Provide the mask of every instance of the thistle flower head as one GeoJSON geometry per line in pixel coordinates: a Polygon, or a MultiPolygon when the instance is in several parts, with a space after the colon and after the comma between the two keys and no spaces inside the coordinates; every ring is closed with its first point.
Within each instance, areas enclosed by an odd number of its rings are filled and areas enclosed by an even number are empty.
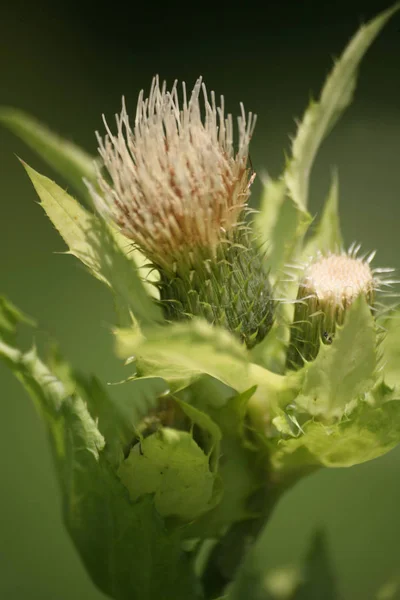
{"type": "Polygon", "coordinates": [[[234,127],[231,115],[225,116],[223,96],[218,107],[213,92],[208,96],[204,83],[199,77],[188,99],[185,83],[182,84],[182,102],[179,101],[177,81],[168,92],[164,81],[161,86],[156,76],[152,83],[149,97],[145,99],[142,91],[139,96],[134,124],[130,124],[124,101],[121,114],[116,117],[117,132],[113,134],[105,121],[107,134],[103,140],[98,134],[99,150],[107,174],[98,170],[98,182],[101,194],[91,190],[98,209],[113,220],[125,235],[134,242],[155,265],[169,271],[181,263],[187,263],[197,250],[213,257],[222,239],[229,238],[239,221],[249,195],[249,191],[253,178],[247,166],[249,143],[255,126],[255,118],[251,113],[246,117],[243,106],[238,121],[237,152],[234,148],[234,127]]]}
{"type": "Polygon", "coordinates": [[[357,253],[359,248],[352,247],[348,253],[342,253],[325,255],[319,255],[306,266],[299,287],[295,308],[288,357],[288,366],[296,368],[303,365],[304,361],[310,361],[316,357],[321,343],[331,343],[337,326],[343,324],[346,312],[357,297],[363,295],[373,310],[375,294],[380,288],[382,281],[370,265],[374,253],[367,258],[358,258],[357,253]]]}
{"type": "Polygon", "coordinates": [[[335,311],[343,310],[350,305],[360,293],[370,298],[374,290],[374,279],[369,263],[357,258],[343,254],[332,254],[325,257],[323,256],[310,264],[305,273],[304,279],[300,285],[300,294],[304,297],[311,299],[321,306],[334,307],[335,311]]]}

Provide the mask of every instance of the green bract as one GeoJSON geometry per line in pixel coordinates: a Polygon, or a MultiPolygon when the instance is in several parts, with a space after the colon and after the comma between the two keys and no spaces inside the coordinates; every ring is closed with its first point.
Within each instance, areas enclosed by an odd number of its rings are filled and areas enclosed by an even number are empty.
{"type": "MultiPolygon", "coordinates": [[[[300,477],[318,467],[346,467],[382,456],[400,442],[400,315],[393,309],[381,312],[375,297],[379,285],[341,296],[340,310],[325,298],[314,312],[309,294],[297,294],[302,278],[288,280],[284,272],[287,264],[313,264],[322,257],[344,256],[338,213],[338,178],[336,173],[321,218],[310,232],[311,217],[307,208],[310,173],[318,148],[353,97],[359,62],[378,33],[399,6],[395,6],[360,28],[331,72],[317,101],[311,102],[300,124],[282,178],[265,182],[260,210],[253,223],[240,223],[229,240],[219,221],[210,235],[215,245],[205,257],[198,247],[184,255],[190,239],[181,235],[173,260],[146,241],[145,231],[136,246],[124,234],[129,228],[129,201],[112,220],[101,209],[105,193],[110,211],[114,192],[87,155],[18,111],[1,109],[0,120],[18,134],[77,190],[86,207],[48,178],[25,166],[45,212],[64,240],[70,253],[112,292],[116,309],[114,335],[116,355],[130,367],[131,402],[120,404],[110,396],[98,378],[77,373],[55,352],[46,365],[34,349],[24,352],[16,346],[16,326],[33,324],[5,299],[0,300],[0,355],[27,389],[47,427],[63,497],[64,518],[70,534],[94,582],[105,594],[118,600],[218,598],[228,584],[232,599],[255,591],[250,562],[242,560],[249,540],[257,535],[282,492],[300,477]]],[[[302,598],[310,590],[321,597],[333,589],[313,580],[319,564],[314,551],[301,583],[293,576],[292,598],[302,598]]],[[[249,196],[247,153],[236,157],[224,146],[216,164],[240,166],[235,193],[249,196]]],[[[182,216],[188,232],[192,224],[187,214],[163,215],[175,233],[182,216]]],[[[279,577],[265,582],[271,598],[279,577]]],[[[155,236],[161,225],[147,220],[155,236]]],[[[169,186],[176,189],[175,172],[172,168],[169,186]]],[[[250,129],[242,131],[246,151],[250,129]]],[[[229,222],[229,204],[222,223],[229,222]]],[[[193,130],[184,143],[193,143],[193,130]]],[[[168,153],[168,143],[158,154],[168,153]]],[[[233,206],[242,215],[240,202],[233,206]]]]}

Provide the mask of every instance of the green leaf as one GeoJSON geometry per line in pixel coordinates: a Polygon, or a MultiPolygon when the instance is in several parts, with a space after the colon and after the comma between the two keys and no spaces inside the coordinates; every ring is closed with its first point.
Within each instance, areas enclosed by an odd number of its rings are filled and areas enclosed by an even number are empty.
{"type": "Polygon", "coordinates": [[[384,375],[385,382],[390,386],[400,386],[400,312],[398,309],[396,312],[392,312],[389,317],[385,320],[383,325],[386,330],[386,334],[383,341],[383,353],[384,375]]]}
{"type": "MultiPolygon", "coordinates": [[[[257,241],[266,252],[265,265],[269,272],[270,279],[274,285],[274,298],[284,298],[289,301],[295,299],[297,294],[297,284],[287,276],[287,266],[293,263],[297,263],[301,257],[303,239],[312,220],[308,212],[301,210],[286,193],[286,186],[283,180],[279,181],[268,180],[265,184],[261,209],[255,220],[257,236],[257,241]]],[[[286,361],[286,351],[290,335],[290,324],[292,320],[293,306],[288,302],[277,303],[274,315],[274,324],[265,339],[253,349],[252,354],[253,360],[265,367],[277,373],[284,373],[286,361]]]]}
{"type": "Polygon", "coordinates": [[[94,163],[94,158],[77,146],[54,133],[35,119],[20,110],[7,107],[0,107],[0,121],[36,152],[57,172],[63,176],[68,183],[72,185],[81,196],[89,199],[89,192],[82,178],[92,181],[96,178],[94,163]]]}
{"type": "Polygon", "coordinates": [[[256,239],[262,250],[266,252],[269,259],[269,265],[272,275],[274,275],[281,262],[280,258],[283,253],[282,247],[284,240],[275,234],[276,229],[286,200],[286,183],[282,180],[275,180],[268,178],[263,183],[263,188],[259,210],[256,214],[254,220],[254,224],[256,239]]]}
{"type": "Polygon", "coordinates": [[[164,516],[173,516],[188,521],[194,519],[210,508],[212,499],[215,476],[210,470],[208,457],[197,444],[190,433],[167,428],[162,428],[133,447],[128,457],[120,466],[118,470],[119,477],[128,490],[132,501],[136,500],[147,494],[154,494],[154,501],[157,511],[164,516]]]}
{"type": "Polygon", "coordinates": [[[296,406],[312,415],[321,415],[327,418],[340,416],[344,413],[346,406],[371,389],[376,377],[375,373],[377,364],[375,321],[365,298],[361,294],[347,312],[344,324],[337,332],[331,345],[322,344],[316,359],[303,368],[304,381],[300,395],[295,400],[296,406]]]}
{"type": "Polygon", "coordinates": [[[143,419],[151,410],[155,409],[160,399],[166,392],[166,384],[159,378],[144,378],[129,382],[130,390],[129,396],[123,399],[112,397],[96,376],[87,376],[70,366],[61,356],[57,347],[52,347],[47,363],[51,371],[63,384],[70,395],[77,394],[84,400],[92,417],[96,421],[98,429],[105,439],[106,445],[104,451],[108,461],[116,468],[123,459],[125,453],[137,436],[137,427],[143,419]]]}
{"type": "Polygon", "coordinates": [[[260,210],[255,219],[256,239],[261,248],[267,253],[266,265],[270,273],[271,281],[276,284],[282,277],[282,270],[289,261],[295,260],[303,237],[311,221],[311,216],[296,205],[287,195],[285,180],[270,180],[265,181],[260,210]]]}
{"type": "Polygon", "coordinates": [[[69,252],[83,262],[94,276],[103,282],[114,292],[119,310],[120,319],[126,324],[130,313],[141,324],[162,321],[162,315],[161,310],[147,293],[133,261],[127,258],[116,241],[113,232],[102,219],[90,213],[55,183],[46,177],[38,173],[28,166],[24,165],[27,172],[40,198],[42,207],[68,246],[69,252]]]}
{"type": "Polygon", "coordinates": [[[31,325],[34,325],[34,322],[20,311],[8,300],[4,297],[0,296],[0,339],[10,344],[14,344],[15,340],[16,326],[20,323],[31,325]]]}
{"type": "Polygon", "coordinates": [[[127,492],[110,466],[105,453],[105,441],[89,412],[85,403],[79,396],[70,394],[64,385],[37,356],[34,350],[25,354],[0,340],[0,358],[4,359],[30,394],[47,427],[62,493],[64,520],[76,547],[93,581],[103,593],[117,600],[156,600],[163,598],[174,600],[185,600],[199,597],[189,560],[181,549],[181,542],[178,530],[168,531],[162,519],[155,509],[152,498],[147,496],[135,503],[130,502],[127,492]]]}
{"type": "Polygon", "coordinates": [[[365,25],[363,25],[352,39],[330,73],[322,90],[319,101],[311,103],[304,115],[292,144],[292,158],[285,172],[285,180],[290,196],[301,210],[306,210],[308,199],[309,180],[312,167],[318,148],[352,100],[356,84],[357,71],[364,55],[385,24],[400,7],[397,3],[391,8],[381,13],[365,25]]]}
{"type": "Polygon", "coordinates": [[[184,391],[185,397],[190,406],[194,404],[204,410],[219,427],[223,434],[220,446],[221,459],[219,463],[218,473],[221,479],[223,493],[217,505],[191,526],[188,532],[191,536],[204,538],[218,536],[235,522],[254,517],[254,512],[249,509],[248,502],[250,497],[259,486],[265,475],[267,459],[256,460],[257,456],[246,442],[245,431],[247,424],[246,416],[248,403],[255,391],[255,386],[241,394],[225,397],[221,392],[218,400],[215,396],[216,390],[211,381],[206,377],[200,379],[184,391]]]}
{"type": "MultiPolygon", "coordinates": [[[[293,378],[288,379],[267,370],[258,365],[249,362],[249,353],[237,339],[224,329],[216,327],[200,319],[195,319],[182,323],[175,323],[167,326],[147,328],[141,336],[134,330],[116,330],[117,354],[131,362],[134,358],[138,376],[150,375],[163,378],[168,384],[170,391],[174,392],[184,389],[205,375],[209,375],[237,392],[242,393],[254,386],[258,386],[251,400],[251,411],[263,420],[266,412],[272,413],[281,398],[283,402],[291,400],[298,393],[299,385],[293,386],[293,378]]],[[[212,401],[219,402],[217,391],[212,401]]]]}
{"type": "Polygon", "coordinates": [[[219,427],[212,419],[209,415],[190,404],[178,398],[176,400],[182,410],[192,422],[193,424],[198,426],[202,433],[202,442],[201,446],[209,458],[210,466],[212,472],[217,473],[220,455],[220,443],[222,435],[219,427]]]}
{"type": "Polygon", "coordinates": [[[338,178],[336,170],[332,178],[332,182],[322,215],[314,233],[306,244],[303,253],[304,261],[316,256],[318,252],[325,254],[332,252],[340,252],[343,246],[343,241],[340,228],[339,211],[338,178]]]}
{"type": "Polygon", "coordinates": [[[328,467],[348,467],[374,459],[385,454],[396,446],[400,441],[400,400],[391,400],[377,407],[371,406],[365,402],[360,402],[357,408],[347,417],[336,423],[328,424],[311,420],[301,425],[303,433],[296,438],[281,439],[275,443],[271,452],[271,461],[274,468],[278,470],[292,471],[309,467],[316,467],[322,465],[328,467]]]}
{"type": "Polygon", "coordinates": [[[138,336],[135,330],[116,330],[117,352],[122,358],[130,358],[134,356],[138,374],[162,377],[168,384],[171,391],[176,391],[187,386],[203,374],[209,374],[234,389],[242,389],[250,386],[246,385],[249,364],[247,351],[237,340],[224,329],[215,327],[206,322],[199,319],[194,319],[188,322],[171,324],[167,326],[149,328],[145,330],[145,336],[138,336]]]}

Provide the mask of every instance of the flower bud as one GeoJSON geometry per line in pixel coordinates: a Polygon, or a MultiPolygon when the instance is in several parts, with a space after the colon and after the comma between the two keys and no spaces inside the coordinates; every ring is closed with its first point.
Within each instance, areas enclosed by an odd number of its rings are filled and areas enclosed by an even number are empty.
{"type": "Polygon", "coordinates": [[[321,343],[328,344],[332,343],[336,328],[343,324],[347,309],[360,294],[364,295],[372,307],[377,284],[369,263],[372,258],[365,260],[356,257],[354,253],[342,254],[321,255],[305,269],[304,276],[300,284],[296,300],[287,361],[289,368],[299,368],[306,362],[312,361],[317,355],[321,343]]]}

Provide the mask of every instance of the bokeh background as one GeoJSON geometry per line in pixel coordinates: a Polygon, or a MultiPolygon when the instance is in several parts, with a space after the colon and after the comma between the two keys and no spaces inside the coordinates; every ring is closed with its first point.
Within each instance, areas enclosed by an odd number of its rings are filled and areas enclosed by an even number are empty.
{"type": "MultiPolygon", "coordinates": [[[[123,93],[132,111],[140,88],[148,89],[155,72],[169,81],[182,78],[191,86],[200,73],[210,89],[225,95],[228,108],[236,113],[240,101],[260,116],[251,154],[255,170],[277,176],[283,163],[283,151],[289,147],[288,134],[295,131],[294,117],[301,115],[311,95],[316,96],[332,63],[360,23],[388,5],[384,1],[342,1],[263,2],[262,6],[249,2],[220,4],[216,6],[164,3],[162,8],[153,2],[110,2],[104,9],[99,3],[4,0],[0,13],[0,104],[16,106],[29,112],[90,151],[96,152],[94,131],[101,128],[101,113],[111,116],[120,109],[120,98],[123,93]]],[[[100,373],[104,381],[115,381],[120,375],[112,350],[109,326],[113,318],[111,301],[105,289],[87,274],[72,257],[56,254],[65,250],[62,242],[36,203],[35,194],[15,155],[21,156],[39,170],[53,175],[43,163],[6,130],[0,130],[0,290],[40,323],[38,335],[59,340],[62,351],[76,367],[100,373]]],[[[43,428],[27,395],[6,369],[0,364],[0,597],[9,600],[99,600],[103,597],[91,584],[64,530],[61,519],[60,500],[43,428]]],[[[372,600],[379,585],[400,571],[400,449],[376,461],[347,470],[322,471],[301,482],[282,500],[264,536],[260,562],[266,569],[301,561],[315,527],[325,528],[343,600],[372,600]]],[[[365,249],[378,249],[377,263],[400,268],[400,14],[386,28],[364,59],[355,101],[322,148],[312,175],[311,210],[318,212],[328,188],[331,167],[339,167],[342,223],[346,242],[361,241],[365,249]]]]}

